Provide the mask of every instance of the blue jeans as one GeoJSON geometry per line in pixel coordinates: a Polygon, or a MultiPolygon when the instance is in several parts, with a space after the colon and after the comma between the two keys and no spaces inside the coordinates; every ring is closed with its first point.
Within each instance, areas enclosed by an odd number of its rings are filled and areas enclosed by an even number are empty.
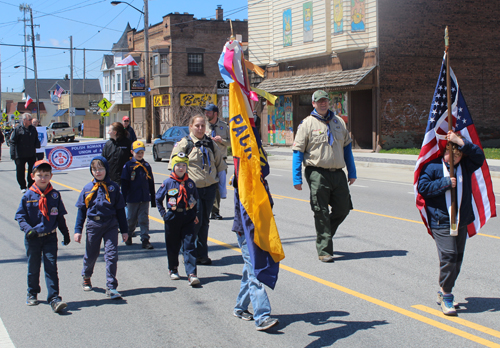
{"type": "Polygon", "coordinates": [[[238,244],[241,250],[244,263],[242,274],[242,278],[239,292],[234,310],[247,310],[251,301],[254,312],[253,316],[255,321],[256,326],[260,325],[263,321],[269,317],[271,312],[271,308],[269,300],[263,284],[256,279],[253,269],[246,240],[244,233],[237,232],[238,244]]]}
{"type": "Polygon", "coordinates": [[[30,240],[25,240],[26,253],[28,258],[28,274],[27,278],[28,288],[28,293],[35,295],[41,292],[40,283],[39,283],[41,264],[43,258],[44,269],[45,273],[45,280],[48,292],[47,299],[48,304],[57,298],[60,299],[59,294],[59,283],[57,267],[57,252],[58,248],[57,243],[57,233],[53,233],[46,236],[37,238],[30,240]]]}
{"type": "Polygon", "coordinates": [[[195,225],[195,231],[194,236],[196,239],[197,258],[208,259],[208,247],[207,243],[210,218],[210,214],[214,203],[216,192],[218,184],[214,184],[207,187],[201,188],[197,188],[198,195],[199,197],[197,201],[197,208],[199,223],[195,225]]]}

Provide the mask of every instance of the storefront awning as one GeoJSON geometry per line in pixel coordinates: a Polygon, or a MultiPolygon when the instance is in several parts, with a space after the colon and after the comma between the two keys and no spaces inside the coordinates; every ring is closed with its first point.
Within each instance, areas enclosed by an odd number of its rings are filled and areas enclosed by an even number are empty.
{"type": "Polygon", "coordinates": [[[67,111],[68,113],[68,109],[59,109],[61,110],[57,110],[57,112],[52,116],[54,117],[58,117],[64,115],[67,111]]]}
{"type": "Polygon", "coordinates": [[[342,71],[333,71],[321,73],[278,78],[273,78],[265,80],[257,86],[258,88],[274,94],[279,94],[309,90],[326,89],[349,87],[353,87],[359,84],[376,66],[371,66],[358,69],[342,71]]]}
{"type": "MultiPolygon", "coordinates": [[[[75,111],[75,116],[85,116],[86,114],[85,109],[83,108],[76,108],[75,111]]],[[[52,116],[54,117],[58,117],[63,115],[67,113],[69,109],[60,109],[52,116]]]]}

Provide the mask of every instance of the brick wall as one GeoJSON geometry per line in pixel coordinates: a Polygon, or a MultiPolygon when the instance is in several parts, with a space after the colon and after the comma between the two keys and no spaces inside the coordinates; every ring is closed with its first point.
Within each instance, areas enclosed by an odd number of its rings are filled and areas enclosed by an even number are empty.
{"type": "Polygon", "coordinates": [[[499,83],[500,79],[500,47],[498,43],[498,16],[500,12],[498,0],[472,1],[465,1],[379,0],[379,41],[380,89],[379,110],[381,144],[383,148],[402,147],[420,147],[423,139],[433,95],[441,65],[444,49],[444,29],[448,24],[450,39],[450,65],[455,73],[484,147],[500,147],[500,128],[496,121],[500,107],[499,83]]]}

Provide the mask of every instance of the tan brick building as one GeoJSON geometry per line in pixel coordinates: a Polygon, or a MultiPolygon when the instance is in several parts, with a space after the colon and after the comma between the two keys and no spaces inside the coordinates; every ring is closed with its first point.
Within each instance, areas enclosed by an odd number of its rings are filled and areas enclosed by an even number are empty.
{"type": "MultiPolygon", "coordinates": [[[[202,107],[208,102],[218,103],[216,88],[217,80],[221,79],[217,63],[224,44],[232,34],[229,20],[224,20],[222,7],[218,6],[215,19],[197,19],[190,13],[171,13],[163,17],[163,21],[149,27],[151,101],[153,120],[153,137],[163,133],[167,129],[174,125],[185,125],[194,109],[202,107]]],[[[139,68],[127,67],[126,79],[130,86],[130,81],[144,76],[145,67],[144,63],[144,30],[138,31],[134,29],[127,32],[127,40],[129,52],[139,64],[139,68]]],[[[144,97],[137,97],[132,99],[132,126],[136,130],[138,138],[145,138],[144,97]]],[[[248,26],[247,21],[234,20],[232,24],[234,34],[244,42],[248,40],[248,26]]]]}

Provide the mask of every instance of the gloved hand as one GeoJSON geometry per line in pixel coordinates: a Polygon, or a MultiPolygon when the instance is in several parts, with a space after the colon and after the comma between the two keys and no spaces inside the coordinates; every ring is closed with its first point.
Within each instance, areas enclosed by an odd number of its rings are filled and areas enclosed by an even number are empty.
{"type": "Polygon", "coordinates": [[[70,244],[71,240],[69,234],[70,233],[66,234],[62,237],[64,237],[64,240],[63,245],[66,246],[70,244]]]}
{"type": "Polygon", "coordinates": [[[30,240],[38,238],[38,233],[36,231],[32,230],[31,230],[27,233],[26,234],[25,238],[28,240],[30,240]]]}

